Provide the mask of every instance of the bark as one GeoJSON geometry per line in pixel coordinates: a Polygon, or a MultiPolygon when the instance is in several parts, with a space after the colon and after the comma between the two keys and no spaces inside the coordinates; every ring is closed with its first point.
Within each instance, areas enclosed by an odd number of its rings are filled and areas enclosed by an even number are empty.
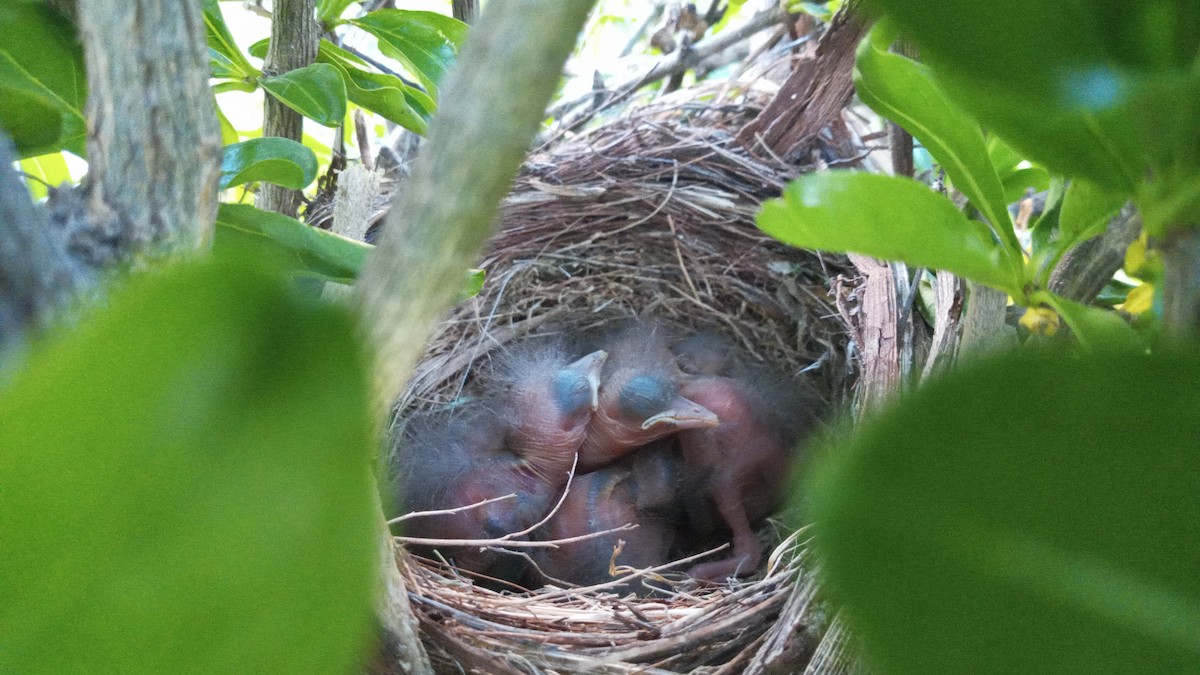
{"type": "Polygon", "coordinates": [[[1200,337],[1200,229],[1193,227],[1177,227],[1167,234],[1160,246],[1163,263],[1163,335],[1174,342],[1187,343],[1200,337]]]}
{"type": "Polygon", "coordinates": [[[1109,223],[1105,232],[1098,237],[1079,244],[1066,253],[1056,266],[1048,281],[1048,290],[1077,302],[1090,303],[1112,278],[1114,273],[1123,265],[1126,251],[1141,231],[1141,217],[1132,204],[1127,204],[1109,223]]]}
{"type": "Polygon", "coordinates": [[[780,90],[761,113],[738,132],[737,141],[744,146],[753,149],[761,146],[773,155],[786,158],[794,156],[834,119],[839,116],[853,94],[851,74],[857,46],[866,31],[866,24],[858,17],[854,3],[848,3],[837,15],[818,45],[815,60],[811,67],[797,69],[784,83],[780,90]]]}
{"type": "Polygon", "coordinates": [[[72,262],[49,230],[43,210],[34,205],[27,190],[14,169],[15,152],[8,138],[0,133],[0,355],[19,344],[26,329],[38,330],[44,328],[62,308],[82,281],[80,270],[72,262]]]}
{"type": "MultiPolygon", "coordinates": [[[[314,0],[276,0],[273,11],[270,47],[264,62],[264,76],[274,76],[311,65],[316,57],[319,40],[319,27],[315,18],[314,0]]],[[[268,94],[265,98],[263,132],[263,137],[280,137],[301,142],[303,129],[303,117],[268,94]]],[[[256,196],[256,206],[292,217],[297,216],[302,194],[300,192],[264,182],[256,196]]]]}
{"type": "Polygon", "coordinates": [[[208,86],[208,52],[199,2],[163,3],[156,0],[78,0],[79,23],[88,69],[89,173],[86,191],[87,227],[93,234],[88,245],[112,250],[94,252],[99,260],[111,253],[107,262],[163,257],[206,247],[210,243],[218,202],[220,138],[212,93],[208,86]]]}
{"type": "Polygon", "coordinates": [[[473,24],[479,12],[479,0],[452,0],[452,13],[453,17],[467,24],[473,24]]]}
{"type": "Polygon", "coordinates": [[[951,273],[939,269],[936,275],[935,288],[936,301],[934,327],[934,332],[929,354],[922,372],[922,380],[934,374],[947,371],[954,360],[959,339],[959,326],[962,313],[962,302],[961,281],[951,273]]]}
{"type": "Polygon", "coordinates": [[[888,264],[867,256],[850,253],[849,258],[865,279],[857,290],[860,300],[854,327],[854,338],[859,347],[860,377],[857,406],[860,418],[864,412],[875,409],[901,388],[903,382],[900,353],[898,290],[894,273],[888,264]]]}
{"type": "Polygon", "coordinates": [[[1015,346],[1017,342],[1015,329],[1005,323],[1008,297],[1005,293],[973,282],[967,282],[968,293],[964,315],[962,321],[962,335],[958,350],[960,355],[998,353],[1015,346]]]}
{"type": "MultiPolygon", "coordinates": [[[[460,295],[466,269],[475,263],[492,229],[494,215],[530,144],[593,0],[515,0],[491,3],[460,55],[459,63],[447,77],[425,147],[389,213],[378,246],[367,261],[356,290],[366,331],[377,352],[375,398],[381,420],[401,391],[438,321],[460,295]]],[[[401,653],[422,649],[416,641],[416,621],[407,602],[404,581],[393,559],[385,555],[382,572],[386,590],[379,618],[387,639],[399,642],[401,653]]],[[[406,672],[427,672],[423,657],[406,672]]],[[[384,551],[393,546],[385,528],[380,534],[384,551]]]]}

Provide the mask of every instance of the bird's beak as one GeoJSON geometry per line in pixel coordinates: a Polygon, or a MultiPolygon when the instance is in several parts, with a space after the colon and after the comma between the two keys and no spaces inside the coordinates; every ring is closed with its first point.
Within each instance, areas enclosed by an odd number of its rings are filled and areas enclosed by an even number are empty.
{"type": "Polygon", "coordinates": [[[640,427],[643,431],[660,424],[668,424],[679,430],[709,428],[717,426],[720,421],[717,415],[708,409],[688,399],[681,397],[677,397],[668,409],[645,420],[640,427]]]}
{"type": "Polygon", "coordinates": [[[608,355],[605,350],[597,350],[570,364],[568,368],[582,373],[589,383],[590,397],[590,408],[593,412],[599,407],[599,392],[601,371],[608,355]]]}

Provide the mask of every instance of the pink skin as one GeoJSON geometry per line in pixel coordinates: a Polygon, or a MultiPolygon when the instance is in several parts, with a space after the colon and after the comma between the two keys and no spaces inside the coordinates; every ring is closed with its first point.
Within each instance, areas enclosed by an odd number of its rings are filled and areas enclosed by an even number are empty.
{"type": "MultiPolygon", "coordinates": [[[[555,549],[536,549],[532,554],[537,567],[544,575],[543,582],[565,582],[578,585],[590,585],[611,581],[610,569],[617,546],[622,542],[620,552],[615,555],[615,564],[638,568],[651,567],[669,562],[676,529],[667,511],[675,501],[679,472],[679,454],[672,444],[642,449],[613,465],[576,478],[555,516],[537,534],[543,540],[563,539],[633,524],[636,528],[596,538],[561,545],[555,549]]],[[[643,593],[648,590],[635,581],[618,591],[643,593]]]]}
{"type": "Polygon", "coordinates": [[[714,413],[677,392],[675,380],[679,372],[666,341],[665,330],[653,325],[637,324],[600,341],[611,355],[603,371],[598,397],[599,401],[580,452],[580,470],[586,472],[608,465],[642,446],[684,430],[708,428],[716,425],[719,421],[714,413]]]}
{"type": "Polygon", "coordinates": [[[754,573],[764,557],[762,548],[752,527],[774,511],[781,501],[792,458],[795,440],[812,422],[810,405],[803,401],[795,384],[774,372],[743,366],[737,348],[719,336],[701,333],[681,341],[674,346],[682,373],[679,379],[681,394],[717,413],[722,423],[713,429],[684,431],[679,435],[686,484],[700,488],[701,498],[688,501],[689,516],[694,526],[719,521],[730,529],[732,550],[728,557],[698,564],[688,572],[695,578],[720,582],[732,576],[744,576],[754,573]]]}
{"type": "Polygon", "coordinates": [[[510,419],[510,427],[505,438],[508,448],[527,463],[535,474],[556,487],[563,485],[587,434],[589,424],[598,405],[598,393],[601,369],[608,355],[601,349],[565,366],[553,366],[522,373],[512,385],[508,393],[512,410],[505,413],[510,419]]]}

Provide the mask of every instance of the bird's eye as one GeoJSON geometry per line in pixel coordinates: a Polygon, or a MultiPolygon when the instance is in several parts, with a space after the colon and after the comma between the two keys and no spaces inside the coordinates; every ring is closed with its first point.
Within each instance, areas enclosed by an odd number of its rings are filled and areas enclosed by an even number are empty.
{"type": "Polygon", "coordinates": [[[562,411],[571,412],[583,409],[591,405],[591,396],[590,385],[587,378],[571,372],[561,372],[555,380],[553,391],[555,402],[562,411]]]}
{"type": "Polygon", "coordinates": [[[644,420],[665,410],[674,394],[673,387],[663,378],[646,375],[641,375],[630,380],[621,390],[619,405],[622,413],[628,416],[644,420]]]}

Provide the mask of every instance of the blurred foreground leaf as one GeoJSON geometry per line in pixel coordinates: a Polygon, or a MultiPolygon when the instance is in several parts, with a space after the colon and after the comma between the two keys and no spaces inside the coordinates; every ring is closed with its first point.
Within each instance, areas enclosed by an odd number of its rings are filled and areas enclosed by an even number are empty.
{"type": "Polygon", "coordinates": [[[820,556],[828,585],[860,634],[877,673],[971,673],[977,675],[1023,673],[1194,673],[1200,671],[1200,424],[1200,358],[1195,350],[1187,354],[1147,356],[1127,351],[1083,356],[1052,351],[1019,353],[961,370],[912,394],[861,427],[853,439],[828,452],[812,477],[812,505],[820,556]]]}
{"type": "Polygon", "coordinates": [[[367,402],[366,358],[360,352],[352,318],[337,308],[307,304],[278,277],[232,265],[204,262],[133,280],[88,322],[36,349],[26,369],[0,399],[0,510],[4,544],[0,552],[0,673],[345,673],[353,670],[370,634],[375,549],[371,467],[373,437],[367,402]]]}

